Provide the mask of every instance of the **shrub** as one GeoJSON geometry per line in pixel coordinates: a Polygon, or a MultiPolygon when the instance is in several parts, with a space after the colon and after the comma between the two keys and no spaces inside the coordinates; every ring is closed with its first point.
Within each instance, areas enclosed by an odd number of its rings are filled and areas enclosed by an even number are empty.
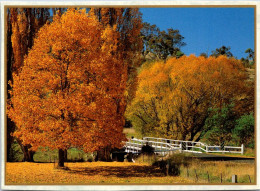
{"type": "Polygon", "coordinates": [[[10,156],[9,156],[11,160],[11,161],[16,162],[21,162],[23,159],[23,153],[18,143],[16,142],[18,141],[14,141],[11,146],[10,152],[10,156]]]}
{"type": "Polygon", "coordinates": [[[136,158],[134,157],[135,162],[141,163],[145,163],[149,165],[153,165],[157,160],[158,162],[158,157],[154,154],[152,155],[151,153],[150,155],[146,154],[141,154],[136,157],[136,158]]]}
{"type": "Polygon", "coordinates": [[[255,114],[251,113],[248,115],[244,115],[239,118],[236,122],[235,128],[232,130],[232,134],[234,139],[241,144],[245,144],[245,146],[253,149],[254,147],[254,130],[255,122],[254,115],[255,114]]]}
{"type": "Polygon", "coordinates": [[[169,175],[176,176],[180,175],[180,167],[183,166],[187,167],[188,166],[191,164],[193,158],[192,158],[190,154],[172,154],[168,159],[164,160],[158,160],[153,163],[153,166],[157,166],[166,174],[164,175],[169,175]]]}
{"type": "Polygon", "coordinates": [[[143,154],[151,155],[154,154],[154,148],[148,144],[148,141],[143,147],[142,145],[141,152],[143,154]]]}

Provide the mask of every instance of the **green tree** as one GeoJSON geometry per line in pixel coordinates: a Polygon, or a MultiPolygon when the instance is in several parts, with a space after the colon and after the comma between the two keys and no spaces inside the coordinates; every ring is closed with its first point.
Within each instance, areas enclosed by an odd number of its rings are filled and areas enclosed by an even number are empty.
{"type": "Polygon", "coordinates": [[[246,68],[250,67],[249,60],[246,58],[243,57],[240,59],[243,64],[246,68]]]}
{"type": "Polygon", "coordinates": [[[175,30],[171,28],[167,29],[167,31],[160,31],[160,29],[155,25],[149,25],[151,24],[145,22],[141,31],[144,47],[143,52],[144,58],[147,54],[151,53],[155,55],[158,59],[162,59],[164,60],[169,56],[177,57],[177,58],[182,56],[184,54],[179,50],[182,46],[186,45],[183,41],[184,37],[180,34],[179,30],[175,30]]]}
{"type": "Polygon", "coordinates": [[[247,147],[254,148],[254,132],[255,122],[253,113],[249,113],[251,114],[241,116],[240,118],[236,120],[235,128],[232,131],[232,136],[236,142],[240,143],[238,144],[243,144],[247,147]]]}
{"type": "Polygon", "coordinates": [[[217,57],[221,55],[224,55],[228,57],[233,57],[233,55],[230,51],[231,48],[229,47],[223,46],[219,48],[217,48],[214,52],[213,50],[211,56],[217,57]]]}
{"type": "Polygon", "coordinates": [[[254,51],[250,48],[249,48],[244,52],[248,54],[249,55],[245,58],[243,57],[242,56],[241,61],[245,67],[250,68],[252,68],[254,66],[255,60],[255,55],[254,51]]]}
{"type": "Polygon", "coordinates": [[[254,51],[250,48],[249,48],[244,52],[248,54],[247,59],[249,60],[253,60],[254,62],[255,58],[255,54],[254,51]]]}
{"type": "Polygon", "coordinates": [[[232,139],[232,130],[234,129],[235,125],[236,114],[233,110],[234,106],[234,104],[228,104],[230,105],[225,105],[221,108],[210,108],[209,111],[210,114],[205,123],[204,129],[202,134],[203,137],[208,143],[213,144],[222,145],[220,144],[224,142],[226,143],[230,142],[232,139]]]}
{"type": "Polygon", "coordinates": [[[208,54],[203,52],[203,53],[200,54],[200,56],[202,56],[206,58],[208,57],[208,54]]]}

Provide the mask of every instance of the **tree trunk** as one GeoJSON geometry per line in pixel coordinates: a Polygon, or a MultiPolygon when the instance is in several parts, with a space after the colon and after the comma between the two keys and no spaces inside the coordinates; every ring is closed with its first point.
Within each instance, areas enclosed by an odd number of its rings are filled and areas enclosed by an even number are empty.
{"type": "Polygon", "coordinates": [[[61,149],[59,149],[58,158],[59,156],[58,163],[59,168],[60,167],[64,167],[65,157],[64,158],[65,154],[65,151],[61,149]]]}
{"type": "MultiPolygon", "coordinates": [[[[8,117],[7,120],[7,160],[8,162],[12,162],[12,159],[10,157],[11,148],[11,144],[13,143],[14,138],[15,137],[11,136],[12,131],[13,133],[15,129],[15,125],[8,117]]],[[[30,151],[31,145],[23,145],[21,139],[20,141],[17,137],[16,139],[17,143],[19,144],[24,156],[23,159],[24,162],[34,162],[33,156],[35,153],[34,151],[30,151]]]]}
{"type": "Polygon", "coordinates": [[[198,142],[201,138],[201,133],[195,140],[194,142],[198,142]]]}
{"type": "Polygon", "coordinates": [[[35,152],[34,151],[30,151],[28,147],[26,146],[27,151],[28,155],[27,161],[30,162],[34,162],[33,155],[34,157],[35,152]]]}
{"type": "Polygon", "coordinates": [[[187,132],[185,131],[183,132],[181,132],[180,139],[181,140],[186,140],[187,132]]]}
{"type": "Polygon", "coordinates": [[[64,162],[67,162],[67,149],[65,149],[64,152],[64,162]]]}
{"type": "Polygon", "coordinates": [[[11,152],[11,147],[14,140],[13,136],[11,136],[11,133],[14,132],[14,123],[9,119],[11,118],[7,118],[7,136],[6,134],[7,138],[7,146],[6,144],[7,148],[7,162],[14,162],[12,161],[11,152]]]}
{"type": "Polygon", "coordinates": [[[34,162],[33,155],[36,153],[33,151],[28,150],[32,147],[29,145],[23,145],[21,140],[17,139],[16,140],[20,146],[22,151],[24,155],[23,162],[34,162]]]}
{"type": "Polygon", "coordinates": [[[111,152],[111,148],[110,147],[107,147],[103,148],[98,151],[97,152],[97,160],[99,161],[103,161],[110,162],[111,160],[111,155],[110,157],[111,152]]]}
{"type": "Polygon", "coordinates": [[[196,133],[192,132],[191,133],[189,141],[193,141],[194,137],[195,137],[196,133]]]}

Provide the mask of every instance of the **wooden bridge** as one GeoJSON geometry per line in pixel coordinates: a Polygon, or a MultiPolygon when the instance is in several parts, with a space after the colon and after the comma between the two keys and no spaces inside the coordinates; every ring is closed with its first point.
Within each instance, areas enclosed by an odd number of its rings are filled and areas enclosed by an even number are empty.
{"type": "Polygon", "coordinates": [[[152,147],[154,148],[154,152],[158,154],[164,155],[173,153],[174,152],[182,152],[201,153],[238,153],[243,154],[244,152],[244,147],[242,143],[241,147],[227,146],[222,145],[220,146],[215,145],[213,146],[208,145],[201,142],[186,141],[180,140],[176,140],[160,138],[150,137],[145,137],[142,139],[131,138],[129,141],[125,143],[125,152],[130,153],[136,153],[136,154],[140,153],[143,146],[147,144],[152,147]]]}

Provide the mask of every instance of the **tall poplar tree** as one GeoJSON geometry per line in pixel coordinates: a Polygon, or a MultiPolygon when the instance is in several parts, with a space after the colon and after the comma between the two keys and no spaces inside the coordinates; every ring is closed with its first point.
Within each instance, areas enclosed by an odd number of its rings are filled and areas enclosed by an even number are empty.
{"type": "MultiPolygon", "coordinates": [[[[135,96],[137,85],[137,69],[141,64],[141,53],[143,46],[141,36],[142,23],[141,14],[138,8],[91,8],[89,13],[96,15],[100,23],[104,26],[110,26],[116,27],[116,31],[118,31],[120,35],[119,37],[118,46],[116,52],[122,55],[124,64],[127,68],[127,73],[126,98],[126,102],[129,103],[132,101],[135,96]]],[[[110,152],[111,149],[108,145],[108,147],[100,149],[98,153],[99,160],[105,160],[105,161],[109,160],[110,152]]],[[[120,111],[120,115],[124,115],[126,104],[125,102],[125,106],[120,111]]],[[[120,100],[114,100],[118,103],[120,103],[120,100]]]]}
{"type": "MultiPolygon", "coordinates": [[[[15,74],[19,74],[23,65],[24,59],[27,54],[28,54],[28,50],[32,48],[35,36],[40,28],[46,23],[50,21],[50,8],[8,8],[7,11],[7,80],[11,82],[13,78],[12,75],[15,74]]],[[[11,149],[11,145],[13,141],[13,136],[11,136],[15,129],[15,124],[7,116],[7,161],[11,161],[10,154],[11,149]]],[[[23,145],[19,139],[16,139],[20,146],[23,152],[24,156],[24,161],[33,161],[33,156],[34,152],[29,151],[30,145],[23,145]]],[[[60,13],[64,12],[64,9],[58,9],[62,12],[60,13]]],[[[7,88],[9,91],[11,88],[9,85],[7,88]]],[[[10,96],[8,93],[8,99],[10,96]]]]}

